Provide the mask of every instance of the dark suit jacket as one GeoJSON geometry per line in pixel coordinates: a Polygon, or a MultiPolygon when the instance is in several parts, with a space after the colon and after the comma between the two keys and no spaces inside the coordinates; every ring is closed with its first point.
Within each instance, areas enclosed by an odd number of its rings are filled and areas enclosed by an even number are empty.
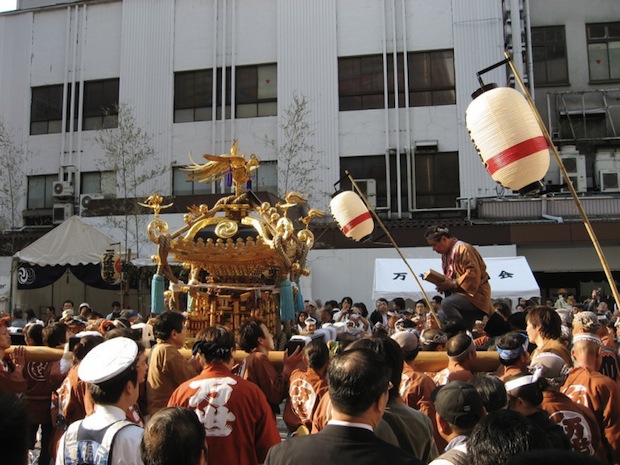
{"type": "Polygon", "coordinates": [[[373,327],[378,323],[378,322],[383,323],[383,317],[379,311],[375,310],[371,313],[369,319],[373,327]]]}
{"type": "Polygon", "coordinates": [[[360,465],[422,465],[422,462],[403,450],[381,440],[372,432],[362,428],[344,426],[328,425],[318,434],[292,438],[274,446],[270,449],[264,465],[345,465],[349,464],[360,465]]]}

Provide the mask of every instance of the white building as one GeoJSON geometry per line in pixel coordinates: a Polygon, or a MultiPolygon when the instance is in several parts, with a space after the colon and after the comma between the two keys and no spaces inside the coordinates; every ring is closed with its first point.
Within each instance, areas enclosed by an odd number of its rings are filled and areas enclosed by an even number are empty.
{"type": "MultiPolygon", "coordinates": [[[[286,181],[276,175],[278,156],[264,142],[265,136],[283,142],[281,118],[298,94],[309,99],[308,123],[315,130],[309,141],[315,150],[316,167],[312,206],[326,209],[333,186],[347,169],[372,192],[378,212],[398,231],[402,247],[423,246],[421,227],[433,221],[451,221],[465,240],[485,246],[506,245],[527,258],[535,271],[553,273],[563,271],[600,272],[600,265],[576,214],[570,199],[519,200],[494,183],[480,162],[465,126],[465,111],[478,84],[476,72],[503,59],[504,49],[512,50],[517,67],[526,78],[533,74],[538,107],[557,139],[587,155],[583,190],[591,193],[599,187],[593,162],[597,148],[606,150],[605,167],[613,172],[620,125],[615,88],[620,86],[620,5],[614,0],[599,0],[569,7],[559,0],[529,3],[517,0],[311,0],[293,2],[288,0],[98,0],[84,1],[20,0],[17,11],[0,14],[0,119],[25,153],[23,193],[20,198],[24,226],[48,224],[84,211],[83,194],[95,200],[93,206],[116,205],[108,199],[124,196],[117,174],[106,169],[103,150],[93,139],[99,128],[116,126],[116,117],[106,112],[116,103],[130,107],[139,127],[150,136],[155,155],[140,167],[145,173],[160,169],[162,174],[140,185],[137,197],[147,197],[155,190],[166,197],[229,192],[224,183],[208,186],[187,184],[179,168],[188,163],[187,153],[227,153],[235,138],[243,152],[256,152],[262,163],[252,189],[274,191],[286,181]],[[555,92],[601,90],[610,99],[595,116],[599,132],[589,134],[591,116],[565,121],[582,107],[558,108],[555,92]],[[607,74],[594,66],[607,59],[607,74]]],[[[364,265],[368,256],[393,256],[392,250],[355,253],[341,249],[336,238],[326,243],[333,251],[317,251],[312,297],[326,299],[351,295],[369,303],[373,272],[364,265]],[[346,276],[347,285],[336,278],[346,276]]],[[[612,269],[620,269],[619,236],[612,233],[613,222],[599,225],[612,269]]],[[[595,199],[586,207],[607,219],[620,216],[617,193],[595,199]]],[[[548,292],[562,285],[584,295],[589,290],[576,279],[573,283],[540,283],[548,292]]],[[[499,68],[484,75],[485,82],[507,83],[507,69],[499,68]]],[[[548,180],[559,185],[557,174],[550,173],[548,180]]],[[[411,256],[421,256],[419,250],[407,249],[411,256]]]]}

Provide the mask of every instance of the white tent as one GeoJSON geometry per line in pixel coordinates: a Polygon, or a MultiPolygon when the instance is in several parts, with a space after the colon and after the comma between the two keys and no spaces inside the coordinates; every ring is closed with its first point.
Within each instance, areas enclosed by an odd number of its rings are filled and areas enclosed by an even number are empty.
{"type": "MultiPolygon", "coordinates": [[[[525,257],[490,257],[484,259],[487,266],[493,298],[510,298],[515,305],[518,298],[540,297],[540,290],[525,257]]],[[[422,292],[403,261],[399,259],[375,259],[375,265],[373,295],[374,300],[380,298],[393,299],[397,297],[408,298],[415,301],[423,298],[422,292]]],[[[437,294],[435,285],[422,279],[422,274],[431,269],[441,272],[441,258],[431,258],[429,259],[406,259],[418,278],[429,298],[437,294]]]]}
{"type": "Polygon", "coordinates": [[[113,245],[115,241],[93,227],[86,224],[77,216],[73,216],[25,248],[15,254],[15,258],[21,261],[40,266],[52,265],[65,265],[96,264],[101,262],[102,254],[108,249],[118,247],[113,245]]]}

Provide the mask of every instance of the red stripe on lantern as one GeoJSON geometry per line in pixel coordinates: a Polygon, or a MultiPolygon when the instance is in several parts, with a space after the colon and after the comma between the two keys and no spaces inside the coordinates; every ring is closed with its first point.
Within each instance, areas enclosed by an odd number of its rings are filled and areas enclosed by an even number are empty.
{"type": "Polygon", "coordinates": [[[348,223],[342,227],[342,230],[344,234],[345,234],[364,221],[371,218],[371,215],[369,211],[366,211],[366,212],[354,218],[348,223]]]}
{"type": "Polygon", "coordinates": [[[492,175],[497,171],[511,164],[533,154],[548,148],[547,142],[544,136],[541,136],[526,140],[504,150],[486,161],[488,171],[492,175]]]}

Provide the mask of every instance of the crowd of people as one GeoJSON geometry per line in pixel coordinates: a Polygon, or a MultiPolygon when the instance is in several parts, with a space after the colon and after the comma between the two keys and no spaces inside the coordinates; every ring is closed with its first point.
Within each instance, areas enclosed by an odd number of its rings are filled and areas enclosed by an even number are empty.
{"type": "Polygon", "coordinates": [[[282,366],[275,365],[269,353],[278,348],[267,326],[256,318],[245,321],[235,335],[227,327],[210,327],[197,335],[189,358],[180,351],[187,343],[186,315],[168,310],[145,322],[117,306],[105,317],[94,314],[85,303],[75,312],[68,301],[59,320],[28,320],[18,313],[0,320],[0,355],[4,363],[0,372],[0,420],[5,463],[24,465],[37,440],[40,448],[38,464],[100,463],[121,464],[328,463],[352,459],[366,463],[485,464],[523,463],[529,457],[564,457],[572,463],[620,464],[620,384],[615,316],[601,301],[592,312],[590,301],[567,308],[567,296],[560,294],[557,300],[540,306],[532,302],[493,301],[493,314],[501,318],[489,326],[488,314],[471,326],[464,318],[447,318],[442,309],[442,297],[434,296],[432,311],[423,300],[407,306],[405,299],[377,300],[373,311],[347,297],[320,306],[310,299],[290,331],[307,336],[311,342],[284,355],[282,366]],[[7,356],[11,338],[21,330],[27,347],[40,345],[64,350],[60,361],[26,362],[24,347],[19,345],[7,356]],[[435,373],[419,372],[415,362],[420,351],[446,351],[447,367],[435,373]],[[495,373],[476,373],[476,357],[484,349],[498,352],[499,368],[495,373]],[[287,438],[283,443],[275,420],[282,406],[287,438]],[[248,353],[239,364],[235,362],[235,350],[248,353]]]}
{"type": "Polygon", "coordinates": [[[620,313],[596,290],[581,304],[563,289],[544,306],[535,301],[492,301],[485,265],[473,247],[452,236],[447,228],[431,227],[426,234],[429,245],[442,256],[442,274],[436,286],[441,295],[413,303],[401,298],[376,300],[373,311],[349,297],[319,303],[309,299],[294,321],[284,321],[274,333],[258,318],[245,320],[235,332],[224,326],[207,327],[188,342],[186,314],[168,310],[147,319],[115,302],[105,317],[84,303],[76,309],[67,300],[59,317],[52,309],[44,322],[20,311],[0,319],[0,456],[6,465],[33,463],[32,449],[38,444],[40,465],[107,464],[147,465],[353,463],[367,464],[496,465],[552,463],[620,465],[620,375],[618,351],[620,313]],[[417,362],[420,352],[444,352],[446,368],[424,373],[417,362]],[[63,350],[60,360],[28,361],[24,347],[45,346],[63,350]],[[477,356],[483,351],[495,351],[499,367],[494,372],[481,374],[477,356]],[[10,352],[12,335],[24,337],[10,352]],[[281,414],[286,430],[278,429],[276,418],[281,414]]]}

